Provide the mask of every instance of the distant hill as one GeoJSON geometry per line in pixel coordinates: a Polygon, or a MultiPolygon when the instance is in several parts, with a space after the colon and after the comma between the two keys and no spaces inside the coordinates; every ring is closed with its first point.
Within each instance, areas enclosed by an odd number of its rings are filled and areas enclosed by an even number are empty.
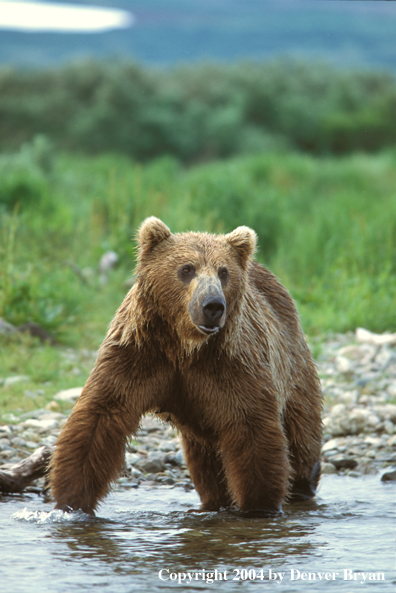
{"type": "Polygon", "coordinates": [[[278,55],[292,55],[317,61],[323,60],[336,65],[349,68],[353,66],[396,70],[396,2],[378,1],[312,0],[176,0],[73,0],[74,3],[105,6],[130,10],[136,16],[136,24],[133,28],[97,34],[26,33],[0,30],[0,64],[6,65],[42,67],[89,56],[99,58],[133,58],[140,62],[161,65],[202,60],[220,60],[265,59],[278,55]]]}

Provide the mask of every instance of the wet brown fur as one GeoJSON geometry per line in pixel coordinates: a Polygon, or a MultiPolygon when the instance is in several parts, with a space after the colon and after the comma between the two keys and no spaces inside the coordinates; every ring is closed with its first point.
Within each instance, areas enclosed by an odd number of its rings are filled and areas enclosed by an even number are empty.
{"type": "Polygon", "coordinates": [[[289,294],[272,273],[251,259],[256,243],[255,233],[246,227],[240,227],[228,235],[197,233],[172,234],[161,221],[153,217],[144,222],[139,232],[139,251],[136,282],[117,312],[99,352],[97,362],[67,423],[59,436],[51,468],[51,487],[58,509],[81,509],[92,513],[122,469],[126,439],[137,431],[141,416],[159,408],[167,419],[169,415],[181,433],[187,464],[204,510],[215,510],[235,504],[241,511],[260,510],[277,512],[288,495],[305,498],[314,495],[318,479],[321,436],[321,391],[316,369],[302,331],[295,306],[289,294]],[[213,335],[207,336],[200,331],[188,311],[189,304],[206,283],[220,288],[226,301],[224,325],[213,335]],[[195,277],[187,283],[180,280],[178,272],[186,263],[195,267],[195,277]],[[222,267],[228,270],[228,279],[220,282],[217,271],[222,267]]]}

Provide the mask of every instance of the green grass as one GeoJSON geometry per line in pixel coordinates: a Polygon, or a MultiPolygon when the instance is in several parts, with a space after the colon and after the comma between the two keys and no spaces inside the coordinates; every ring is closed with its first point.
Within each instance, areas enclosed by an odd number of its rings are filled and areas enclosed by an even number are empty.
{"type": "MultiPolygon", "coordinates": [[[[81,373],[69,368],[64,348],[97,350],[116,309],[126,292],[125,281],[131,277],[134,266],[134,246],[131,240],[142,220],[149,215],[159,216],[175,231],[193,230],[227,232],[242,224],[253,227],[259,235],[258,259],[278,275],[297,302],[305,330],[311,338],[329,332],[344,332],[362,326],[375,332],[396,331],[396,152],[390,150],[377,155],[356,154],[341,158],[319,158],[294,152],[271,152],[183,168],[175,158],[165,157],[142,166],[124,156],[108,155],[93,158],[53,154],[41,171],[40,192],[35,179],[31,188],[28,174],[21,172],[23,192],[17,195],[13,188],[20,181],[10,181],[0,193],[0,316],[16,326],[31,320],[50,331],[62,346],[44,346],[27,337],[0,338],[0,378],[16,375],[28,375],[30,381],[0,388],[0,412],[46,405],[58,390],[84,384],[93,359],[76,363],[81,373]],[[100,257],[109,249],[115,250],[120,257],[118,268],[110,273],[105,284],[101,282],[97,270],[100,257]],[[36,398],[24,394],[39,389],[45,391],[36,398]],[[6,191],[20,197],[13,203],[6,191]]],[[[37,147],[24,147],[24,166],[37,171],[37,147]]]]}

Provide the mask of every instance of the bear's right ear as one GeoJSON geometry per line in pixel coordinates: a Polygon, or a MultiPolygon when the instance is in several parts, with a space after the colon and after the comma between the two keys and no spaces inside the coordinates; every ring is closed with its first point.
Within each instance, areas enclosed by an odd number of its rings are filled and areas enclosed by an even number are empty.
{"type": "Polygon", "coordinates": [[[154,247],[166,239],[170,237],[171,233],[170,229],[159,219],[153,216],[144,220],[138,232],[137,237],[141,254],[146,255],[150,253],[154,247]]]}

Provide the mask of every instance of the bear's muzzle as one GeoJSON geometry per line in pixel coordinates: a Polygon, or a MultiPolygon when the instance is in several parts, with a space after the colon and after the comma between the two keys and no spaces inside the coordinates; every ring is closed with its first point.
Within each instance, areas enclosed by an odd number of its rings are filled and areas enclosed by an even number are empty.
{"type": "Polygon", "coordinates": [[[198,327],[205,333],[209,334],[217,332],[220,329],[218,324],[224,314],[226,307],[225,299],[220,296],[208,296],[203,300],[201,305],[205,323],[198,327]]]}
{"type": "Polygon", "coordinates": [[[204,334],[209,335],[216,333],[220,328],[224,326],[226,313],[226,303],[220,282],[217,278],[209,277],[199,278],[188,308],[191,319],[198,329],[204,334]]]}

